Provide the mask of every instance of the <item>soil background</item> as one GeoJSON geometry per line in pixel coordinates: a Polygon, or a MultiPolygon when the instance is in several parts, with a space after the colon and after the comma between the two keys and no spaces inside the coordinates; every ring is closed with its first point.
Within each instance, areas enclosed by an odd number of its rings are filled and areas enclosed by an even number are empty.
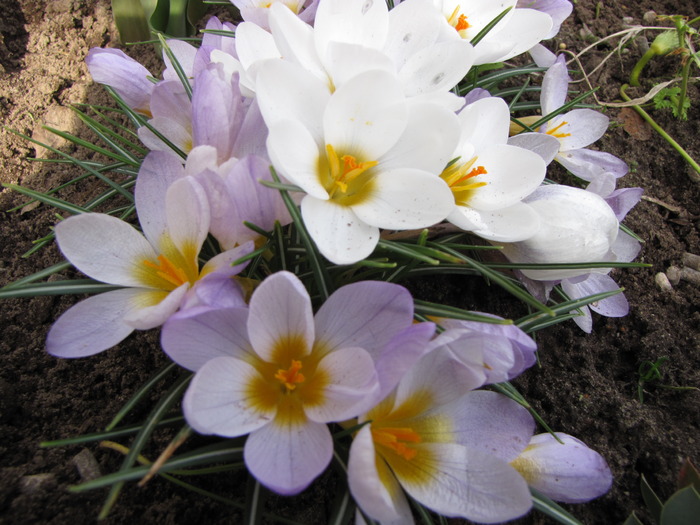
{"type": "MultiPolygon", "coordinates": [[[[699,254],[700,185],[680,156],[630,110],[608,109],[612,122],[610,132],[594,146],[623,158],[633,168],[618,186],[645,188],[645,199],[628,216],[625,223],[646,241],[638,260],[653,267],[618,271],[613,274],[626,291],[632,312],[622,320],[595,317],[594,332],[587,336],[570,321],[538,333],[540,365],[526,372],[515,384],[554,429],[576,436],[606,457],[616,479],[610,493],[590,503],[566,507],[585,524],[621,524],[633,509],[648,523],[639,489],[640,474],[665,498],[672,494],[682,460],[688,456],[700,464],[700,392],[661,388],[665,386],[700,386],[698,283],[682,281],[667,291],[656,286],[654,276],[672,266],[682,267],[684,252],[699,254]],[[645,384],[644,404],[637,394],[640,364],[666,356],[659,381],[645,384]]],[[[44,351],[45,334],[56,317],[81,297],[60,296],[0,300],[0,524],[93,524],[106,494],[104,490],[75,494],[67,490],[90,473],[78,471],[74,457],[80,453],[93,456],[101,473],[116,471],[123,459],[116,452],[93,445],[41,448],[39,442],[99,431],[166,359],[157,347],[157,332],[137,333],[118,347],[88,359],[59,361],[44,351]]],[[[95,140],[68,107],[73,103],[112,104],[102,88],[93,84],[83,62],[89,47],[120,46],[107,0],[0,0],[0,120],[5,126],[88,161],[94,156],[41,129],[44,124],[95,140]]],[[[242,520],[240,511],[155,478],[143,490],[128,484],[106,524],[144,524],[236,523],[242,520]]],[[[28,200],[7,188],[0,193],[0,286],[10,283],[62,260],[51,244],[26,259],[22,255],[52,230],[57,211],[44,205],[9,211],[28,200]]],[[[695,0],[621,2],[577,0],[572,15],[548,47],[579,51],[597,39],[642,22],[645,13],[700,15],[695,0]]],[[[0,137],[0,180],[45,192],[79,175],[72,166],[28,161],[28,157],[58,157],[5,130],[0,137]]],[[[462,278],[421,280],[411,287],[420,296],[511,317],[523,315],[504,294],[478,280],[462,278]]],[[[339,491],[341,480],[327,473],[298,498],[269,497],[268,507],[281,516],[308,524],[326,523],[334,495],[339,491]]],[[[591,79],[602,101],[614,101],[644,47],[638,39],[621,53],[616,53],[591,79]]],[[[696,83],[689,92],[695,103],[686,122],[675,121],[669,112],[654,111],[654,118],[696,158],[700,160],[700,94],[696,83]]],[[[654,60],[645,71],[643,88],[629,92],[639,97],[656,83],[672,78],[680,63],[677,55],[654,60]]],[[[228,473],[196,482],[203,487],[229,497],[238,497],[246,490],[244,473],[228,473]]],[[[106,189],[91,178],[57,193],[62,198],[80,205],[106,189]]],[[[580,59],[588,72],[615,49],[616,41],[597,46],[580,59]]],[[[152,49],[145,46],[126,50],[156,73],[160,65],[152,49]]],[[[129,415],[128,421],[140,421],[166,387],[157,390],[129,415]]],[[[143,452],[152,460],[176,430],[158,431],[155,442],[143,452]]],[[[542,524],[554,522],[535,512],[517,523],[542,524]]],[[[54,279],[78,277],[71,268],[54,279]]],[[[553,177],[565,177],[563,170],[553,170],[553,177]]]]}

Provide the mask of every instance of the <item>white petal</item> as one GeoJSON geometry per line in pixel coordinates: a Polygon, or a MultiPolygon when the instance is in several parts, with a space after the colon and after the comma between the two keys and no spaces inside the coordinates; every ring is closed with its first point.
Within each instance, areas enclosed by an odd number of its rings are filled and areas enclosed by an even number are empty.
{"type": "Polygon", "coordinates": [[[178,310],[184,299],[189,289],[189,283],[185,283],[170,292],[145,290],[146,291],[132,299],[133,309],[124,317],[124,321],[136,329],[145,330],[157,327],[161,325],[173,314],[178,310]]]}
{"type": "MultiPolygon", "coordinates": [[[[208,199],[205,191],[195,178],[187,177],[174,182],[166,193],[165,198],[168,241],[172,242],[185,259],[192,262],[193,267],[197,267],[196,260],[202,245],[208,233],[210,222],[210,213],[208,199]]],[[[164,243],[161,247],[161,252],[166,252],[168,245],[164,243]]]]}
{"type": "Polygon", "coordinates": [[[255,290],[250,301],[250,312],[248,322],[248,336],[255,351],[263,360],[271,362],[280,356],[275,353],[283,351],[282,345],[294,345],[294,351],[298,353],[292,357],[296,359],[309,354],[314,341],[314,332],[313,313],[310,298],[301,281],[294,275],[288,272],[278,272],[265,279],[255,290]]]}
{"type": "Polygon", "coordinates": [[[591,109],[576,109],[562,115],[557,116],[546,124],[546,130],[551,130],[563,123],[566,123],[555,132],[559,134],[570,134],[559,139],[561,143],[560,151],[562,152],[582,148],[591,144],[603,136],[608,127],[609,119],[606,115],[591,109]]]}
{"type": "Polygon", "coordinates": [[[552,162],[559,151],[560,143],[556,138],[543,133],[533,132],[527,132],[513,136],[508,139],[508,144],[532,151],[538,154],[544,161],[547,166],[552,162]]]}
{"type": "Polygon", "coordinates": [[[303,199],[301,206],[302,217],[311,237],[316,244],[320,252],[330,261],[337,264],[352,264],[369,256],[373,251],[379,239],[379,231],[377,227],[369,225],[359,219],[352,209],[339,205],[332,201],[320,200],[309,195],[303,199]]]}
{"type": "Polygon", "coordinates": [[[466,231],[471,231],[482,238],[496,242],[515,242],[527,239],[534,235],[540,227],[540,217],[528,204],[519,203],[509,207],[493,211],[483,211],[468,207],[458,206],[448,215],[447,220],[466,231]]]}
{"type": "Polygon", "coordinates": [[[352,206],[353,211],[363,222],[380,228],[404,230],[429,227],[443,220],[450,212],[455,204],[452,193],[446,183],[440,178],[424,171],[412,169],[397,169],[381,172],[374,177],[372,194],[363,201],[352,206]]]}
{"type": "Polygon", "coordinates": [[[316,13],[314,38],[318,54],[323,61],[325,52],[331,42],[343,42],[362,45],[368,47],[377,49],[381,48],[386,38],[388,26],[388,9],[385,2],[377,0],[370,0],[362,2],[349,2],[345,0],[325,0],[320,2],[316,13]]]}
{"type": "Polygon", "coordinates": [[[93,279],[117,285],[134,287],[143,286],[139,276],[143,268],[143,261],[155,259],[156,255],[152,247],[144,237],[128,223],[109,215],[93,213],[89,213],[71,217],[57,224],[55,228],[58,245],[65,257],[78,269],[93,279]]]}
{"type": "Polygon", "coordinates": [[[125,339],[135,329],[124,322],[123,318],[131,307],[130,298],[140,290],[128,289],[121,289],[108,292],[91,297],[78,303],[65,312],[54,322],[47,336],[46,347],[49,353],[58,357],[73,358],[90,356],[110,348],[125,339]]]}
{"type": "Polygon", "coordinates": [[[326,424],[283,417],[279,412],[275,420],[254,432],[247,439],[244,451],[244,458],[248,469],[255,478],[268,488],[280,494],[287,495],[297,494],[306,488],[328,465],[333,455],[333,440],[326,424]]]}
{"type": "Polygon", "coordinates": [[[473,47],[464,40],[459,39],[454,41],[439,42],[419,51],[412,55],[399,72],[399,76],[404,84],[404,90],[407,96],[411,96],[449,90],[459,83],[467,73],[473,64],[475,55],[473,47]]]}
{"type": "Polygon", "coordinates": [[[251,386],[260,376],[257,370],[247,362],[231,357],[217,357],[204,364],[194,376],[183,399],[183,410],[188,423],[198,432],[204,434],[214,434],[230,437],[244,435],[265,425],[273,420],[276,409],[264,410],[256,400],[251,386]]]}
{"type": "MultiPolygon", "coordinates": [[[[460,144],[469,144],[478,153],[486,147],[496,144],[505,144],[508,139],[510,120],[510,112],[507,104],[503,99],[496,97],[486,97],[466,106],[459,114],[461,129],[460,144]]],[[[464,155],[458,146],[457,155],[464,155]]],[[[461,162],[467,162],[469,158],[462,157],[461,162]]]]}
{"type": "Polygon", "coordinates": [[[543,115],[547,115],[564,105],[568,90],[568,86],[570,81],[565,60],[565,55],[560,55],[554,64],[549,67],[543,79],[540,100],[543,115]]]}

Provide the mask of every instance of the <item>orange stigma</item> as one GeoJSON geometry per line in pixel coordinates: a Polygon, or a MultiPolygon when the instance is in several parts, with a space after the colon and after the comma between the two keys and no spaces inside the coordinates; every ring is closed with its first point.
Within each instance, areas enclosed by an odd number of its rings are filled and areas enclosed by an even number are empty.
{"type": "Polygon", "coordinates": [[[570,133],[557,133],[558,130],[564,126],[568,124],[568,122],[563,120],[560,124],[555,127],[551,129],[547,130],[546,134],[559,138],[567,137],[571,135],[570,133]]]}
{"type": "Polygon", "coordinates": [[[280,381],[287,389],[287,391],[291,391],[295,389],[298,384],[305,381],[305,376],[299,372],[303,366],[300,360],[292,360],[291,365],[288,370],[280,369],[278,370],[274,377],[280,381]]]}
{"type": "Polygon", "coordinates": [[[375,443],[389,448],[405,459],[410,460],[414,458],[418,451],[406,443],[419,443],[422,441],[420,436],[411,428],[401,427],[383,427],[385,428],[372,429],[372,436],[375,443]]]}
{"type": "Polygon", "coordinates": [[[458,32],[464,30],[468,29],[471,25],[467,22],[467,18],[465,14],[460,14],[457,22],[455,26],[454,25],[455,28],[458,32]]]}
{"type": "Polygon", "coordinates": [[[157,257],[158,263],[155,263],[149,260],[145,260],[141,263],[147,267],[156,270],[156,275],[171,284],[176,288],[188,281],[187,275],[183,269],[176,266],[164,255],[161,254],[157,257]]]}
{"type": "Polygon", "coordinates": [[[328,192],[332,195],[337,188],[343,193],[347,193],[349,184],[369,169],[377,165],[378,161],[357,162],[357,159],[352,155],[347,154],[339,157],[332,145],[328,144],[326,147],[327,156],[330,170],[330,176],[336,188],[328,192]]]}

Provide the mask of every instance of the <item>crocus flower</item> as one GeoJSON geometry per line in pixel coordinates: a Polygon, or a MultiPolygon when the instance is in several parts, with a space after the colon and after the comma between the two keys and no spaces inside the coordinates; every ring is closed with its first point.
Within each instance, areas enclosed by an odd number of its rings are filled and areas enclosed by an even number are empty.
{"type": "Polygon", "coordinates": [[[611,487],[613,478],[607,463],[599,454],[574,437],[557,431],[554,436],[548,433],[533,436],[528,445],[511,463],[527,481],[529,485],[553,500],[568,503],[584,503],[605,494],[611,487]]]}
{"type": "Polygon", "coordinates": [[[531,498],[524,479],[504,460],[479,448],[466,446],[462,443],[471,439],[489,447],[506,449],[514,457],[526,446],[533,430],[532,418],[515,403],[503,403],[509,399],[488,391],[479,404],[469,402],[470,396],[452,360],[447,353],[434,350],[420,360],[400,381],[395,389],[376,406],[358,418],[358,423],[365,423],[352,440],[348,465],[349,486],[355,500],[365,514],[383,524],[396,523],[413,524],[411,509],[403,491],[422,504],[444,516],[461,517],[483,523],[495,523],[521,516],[531,508],[531,498]]]}
{"type": "Polygon", "coordinates": [[[269,1],[253,0],[229,0],[239,9],[242,19],[247,22],[251,22],[265,29],[269,29],[268,15],[271,6],[278,3],[285,6],[302,20],[307,23],[311,23],[314,19],[319,0],[273,0],[269,1]]]}
{"type": "Polygon", "coordinates": [[[492,97],[479,100],[465,107],[459,114],[461,133],[459,143],[452,156],[457,159],[440,174],[454,194],[455,207],[446,220],[465,230],[492,241],[514,242],[525,239],[533,235],[539,227],[539,217],[535,211],[521,201],[541,184],[545,176],[546,166],[542,158],[533,152],[507,143],[510,118],[508,106],[503,99],[492,97]]]}
{"type": "Polygon", "coordinates": [[[573,4],[568,0],[518,0],[516,6],[518,8],[532,9],[546,13],[552,18],[553,25],[550,31],[543,39],[548,39],[552,38],[558,34],[561,24],[569,17],[573,10],[573,4]]]}
{"type": "MultiPolygon", "coordinates": [[[[605,115],[592,109],[577,109],[558,115],[544,125],[538,130],[558,139],[560,143],[559,152],[554,159],[576,176],[588,181],[609,173],[618,178],[626,174],[629,168],[622,160],[606,152],[591,150],[585,147],[600,139],[608,128],[609,118],[605,115]]],[[[564,55],[560,55],[552,66],[547,70],[543,82],[540,100],[543,115],[550,114],[565,104],[569,81],[564,55]]]]}
{"type": "Polygon", "coordinates": [[[470,41],[483,29],[507,8],[511,9],[474,48],[475,52],[474,64],[479,65],[507,60],[525,52],[547,37],[553,25],[552,19],[548,13],[530,9],[516,8],[517,0],[433,0],[434,5],[439,8],[448,22],[464,40],[470,41]]]}
{"type": "Polygon", "coordinates": [[[380,228],[399,230],[428,227],[443,220],[455,205],[448,185],[437,176],[446,164],[456,144],[458,125],[455,114],[438,104],[412,102],[403,95],[398,80],[386,71],[369,71],[355,76],[331,95],[317,78],[282,60],[270,60],[260,67],[258,101],[269,130],[268,153],[277,171],[307,194],[300,203],[302,216],[311,236],[324,256],[336,264],[351,264],[368,256],[377,244],[380,228]]]}
{"type": "Polygon", "coordinates": [[[197,372],[184,398],[184,410],[187,420],[197,432],[233,437],[250,433],[245,445],[244,458],[249,471],[264,485],[281,494],[295,494],[302,490],[327,467],[332,455],[333,441],[326,423],[355,417],[377,402],[381,389],[379,376],[387,378],[383,384],[390,389],[392,374],[400,373],[422,356],[434,329],[433,323],[422,323],[426,329],[416,329],[412,322],[413,305],[409,292],[396,284],[377,282],[361,282],[342,287],[329,297],[314,317],[308,294],[297,277],[287,272],[279,272],[265,279],[252,294],[249,307],[201,311],[184,311],[163,326],[162,347],[178,363],[197,372]],[[411,342],[415,337],[421,342],[417,346],[411,342]]]}
{"type": "Polygon", "coordinates": [[[217,270],[225,271],[229,277],[241,270],[242,266],[231,268],[231,263],[252,250],[252,243],[221,254],[211,259],[200,269],[198,261],[199,251],[208,233],[209,213],[206,195],[197,182],[189,177],[172,181],[164,170],[160,178],[152,167],[160,162],[167,165],[167,154],[157,154],[144,162],[142,170],[153,172],[140,175],[135,189],[136,207],[143,235],[126,222],[106,214],[89,213],[73,216],[59,223],[55,228],[58,246],[68,260],[90,278],[124,288],[91,297],[72,307],[56,321],[49,332],[46,343],[48,352],[59,357],[84,357],[100,352],[119,343],[135,329],[149,329],[159,326],[185,302],[193,287],[217,270]]]}

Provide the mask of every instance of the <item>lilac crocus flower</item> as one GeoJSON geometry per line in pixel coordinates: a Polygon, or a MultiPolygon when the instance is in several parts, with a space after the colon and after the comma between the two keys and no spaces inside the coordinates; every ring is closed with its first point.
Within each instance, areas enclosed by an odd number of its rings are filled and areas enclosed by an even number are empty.
{"type": "Polygon", "coordinates": [[[413,364],[424,352],[434,329],[433,323],[422,323],[427,328],[416,331],[412,323],[413,303],[408,291],[397,285],[379,282],[360,282],[343,287],[330,296],[314,317],[309,296],[298,278],[287,272],[279,272],[265,279],[252,294],[249,308],[232,308],[182,314],[165,324],[162,334],[162,347],[178,363],[197,372],[184,398],[184,413],[190,425],[200,433],[234,437],[249,434],[243,455],[249,471],[264,485],[281,494],[295,494],[302,490],[326,468],[332,456],[333,442],[326,423],[354,418],[376,402],[382,390],[393,387],[391,374],[413,364]],[[421,342],[417,345],[410,342],[417,337],[421,342]],[[400,353],[405,360],[395,360],[400,353]]]}

